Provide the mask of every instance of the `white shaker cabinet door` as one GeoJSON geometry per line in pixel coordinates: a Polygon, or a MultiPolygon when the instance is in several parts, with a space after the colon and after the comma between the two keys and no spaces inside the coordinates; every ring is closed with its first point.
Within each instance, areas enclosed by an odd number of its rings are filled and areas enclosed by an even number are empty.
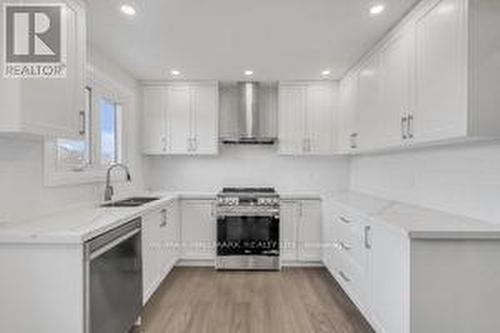
{"type": "Polygon", "coordinates": [[[426,142],[465,136],[467,132],[467,39],[467,0],[440,0],[417,19],[415,26],[416,38],[416,108],[413,115],[414,119],[413,129],[415,142],[426,142]]]}
{"type": "Polygon", "coordinates": [[[192,129],[192,145],[193,153],[206,155],[211,154],[218,154],[218,148],[219,137],[218,132],[218,88],[217,84],[208,84],[204,85],[199,85],[192,87],[192,129]]]}
{"type": "Polygon", "coordinates": [[[182,223],[181,227],[182,243],[182,259],[201,260],[215,260],[216,226],[216,221],[214,209],[214,200],[182,200],[181,205],[182,223]]]}
{"type": "Polygon", "coordinates": [[[332,154],[335,141],[334,118],[335,107],[334,102],[337,98],[338,92],[337,86],[329,83],[323,84],[312,84],[307,87],[307,119],[306,126],[307,138],[306,145],[307,153],[318,155],[327,155],[332,154]]]}
{"type": "Polygon", "coordinates": [[[283,155],[299,155],[303,153],[306,137],[305,129],[306,115],[306,88],[301,85],[292,85],[280,85],[279,90],[278,134],[279,140],[279,153],[283,155]]]}
{"type": "Polygon", "coordinates": [[[382,224],[376,223],[372,225],[371,236],[371,263],[370,267],[371,271],[371,310],[373,314],[373,319],[381,332],[394,333],[409,333],[409,310],[408,306],[409,302],[409,241],[403,235],[388,229],[382,224]]]}
{"type": "Polygon", "coordinates": [[[413,89],[414,85],[413,60],[414,45],[413,32],[409,29],[402,29],[382,47],[380,54],[381,90],[380,111],[375,124],[375,141],[374,145],[378,148],[400,147],[404,140],[409,139],[410,133],[407,133],[408,118],[413,109],[413,89]]]}
{"type": "Polygon", "coordinates": [[[143,301],[145,304],[154,292],[159,282],[160,271],[159,258],[159,253],[158,249],[161,238],[160,233],[161,214],[160,210],[155,210],[142,217],[142,241],[141,239],[142,249],[143,285],[143,301]]]}
{"type": "Polygon", "coordinates": [[[336,138],[337,145],[336,149],[338,153],[347,153],[355,151],[357,147],[357,137],[358,129],[355,122],[358,109],[358,74],[350,74],[342,80],[340,84],[339,101],[339,111],[335,117],[337,125],[337,140],[336,138]]]}
{"type": "Polygon", "coordinates": [[[187,85],[174,85],[166,87],[166,112],[167,134],[168,145],[170,154],[186,154],[191,151],[193,146],[191,128],[191,88],[187,85]]]}
{"type": "Polygon", "coordinates": [[[159,154],[167,152],[167,139],[165,135],[165,101],[164,94],[165,88],[158,86],[147,86],[143,88],[143,152],[147,154],[159,154]]]}
{"type": "Polygon", "coordinates": [[[378,121],[378,117],[380,117],[380,58],[378,54],[375,54],[365,62],[360,69],[359,74],[359,96],[359,108],[355,118],[359,129],[358,138],[358,143],[359,149],[366,150],[374,148],[376,140],[376,133],[377,131],[375,125],[378,121]]]}
{"type": "Polygon", "coordinates": [[[300,203],[300,220],[298,230],[298,260],[304,262],[311,262],[321,261],[322,254],[322,250],[321,246],[322,242],[322,237],[321,233],[322,229],[322,223],[321,200],[302,200],[300,203]]]}
{"type": "Polygon", "coordinates": [[[298,257],[297,247],[298,233],[298,225],[300,217],[300,202],[293,200],[282,200],[280,204],[280,259],[283,261],[296,261],[298,257]]]}

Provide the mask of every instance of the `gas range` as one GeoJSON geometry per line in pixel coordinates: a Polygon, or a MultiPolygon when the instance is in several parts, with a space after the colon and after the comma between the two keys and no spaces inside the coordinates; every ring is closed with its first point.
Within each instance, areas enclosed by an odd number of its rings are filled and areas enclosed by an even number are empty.
{"type": "Polygon", "coordinates": [[[217,203],[216,207],[217,217],[217,251],[216,268],[227,270],[276,270],[280,268],[279,253],[280,247],[279,228],[280,197],[274,188],[255,188],[243,187],[241,188],[225,188],[217,194],[217,203]]]}

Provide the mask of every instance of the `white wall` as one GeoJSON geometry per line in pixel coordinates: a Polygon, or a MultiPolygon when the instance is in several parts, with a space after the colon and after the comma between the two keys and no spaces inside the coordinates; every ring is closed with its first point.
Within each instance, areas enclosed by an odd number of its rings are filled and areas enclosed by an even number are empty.
{"type": "MultiPolygon", "coordinates": [[[[44,187],[43,158],[43,141],[32,141],[16,138],[5,138],[0,138],[0,221],[11,221],[15,222],[38,215],[69,208],[88,203],[96,203],[103,199],[103,184],[88,184],[72,186],[50,187],[44,187]]],[[[93,49],[89,56],[89,62],[96,68],[105,73],[118,82],[134,91],[134,107],[128,118],[128,150],[127,154],[134,181],[132,185],[127,186],[126,190],[130,191],[143,188],[142,175],[142,164],[139,151],[140,147],[138,143],[140,118],[137,106],[139,102],[137,83],[126,73],[114,65],[97,51],[93,49]]]]}
{"type": "Polygon", "coordinates": [[[354,157],[351,163],[351,188],[354,190],[406,202],[490,221],[500,223],[500,143],[491,143],[485,143],[424,149],[395,153],[354,157]]]}
{"type": "Polygon", "coordinates": [[[276,151],[276,147],[254,146],[223,146],[219,156],[203,157],[176,156],[164,157],[147,157],[145,179],[146,187],[154,190],[158,189],[192,191],[203,191],[216,192],[224,186],[243,186],[247,185],[262,186],[273,186],[283,192],[303,192],[324,193],[347,188],[349,179],[349,159],[341,157],[291,157],[279,156],[276,151]]]}

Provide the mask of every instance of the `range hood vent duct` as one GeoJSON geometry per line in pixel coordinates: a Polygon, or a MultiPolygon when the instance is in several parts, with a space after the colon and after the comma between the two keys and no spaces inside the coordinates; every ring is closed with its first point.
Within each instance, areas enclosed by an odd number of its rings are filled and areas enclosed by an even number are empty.
{"type": "Polygon", "coordinates": [[[264,137],[260,136],[259,111],[259,100],[258,96],[259,92],[259,82],[239,82],[238,85],[240,106],[239,107],[239,136],[235,138],[227,138],[223,139],[223,143],[228,144],[264,144],[271,145],[276,142],[276,138],[264,137]]]}

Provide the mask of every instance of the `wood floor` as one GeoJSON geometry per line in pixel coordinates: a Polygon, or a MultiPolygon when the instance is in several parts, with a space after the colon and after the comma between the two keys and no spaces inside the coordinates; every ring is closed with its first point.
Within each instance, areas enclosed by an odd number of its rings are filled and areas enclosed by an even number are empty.
{"type": "Polygon", "coordinates": [[[327,333],[363,333],[374,332],[328,272],[322,268],[286,268],[279,272],[219,272],[211,268],[175,268],[145,308],[143,316],[143,323],[140,332],[157,333],[286,333],[329,332],[327,333]]]}

